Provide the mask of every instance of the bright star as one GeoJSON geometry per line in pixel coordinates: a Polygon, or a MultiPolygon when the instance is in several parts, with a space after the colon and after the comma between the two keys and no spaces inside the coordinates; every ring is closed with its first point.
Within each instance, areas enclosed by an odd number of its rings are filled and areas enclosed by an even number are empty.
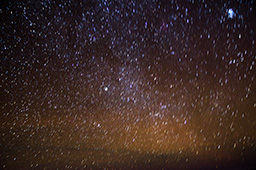
{"type": "Polygon", "coordinates": [[[231,19],[235,16],[235,11],[234,13],[233,9],[229,9],[228,12],[228,18],[232,18],[231,19]]]}

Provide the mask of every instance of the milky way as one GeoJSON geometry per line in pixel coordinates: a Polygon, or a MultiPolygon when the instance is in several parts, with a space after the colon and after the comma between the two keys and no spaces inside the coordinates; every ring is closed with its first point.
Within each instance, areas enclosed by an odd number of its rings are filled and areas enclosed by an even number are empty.
{"type": "Polygon", "coordinates": [[[0,127],[0,169],[120,169],[212,169],[255,168],[256,146],[256,72],[255,67],[256,57],[255,42],[256,38],[255,5],[252,1],[198,1],[194,0],[182,1],[124,1],[120,0],[84,1],[55,1],[42,0],[32,1],[0,2],[1,44],[0,127]]]}

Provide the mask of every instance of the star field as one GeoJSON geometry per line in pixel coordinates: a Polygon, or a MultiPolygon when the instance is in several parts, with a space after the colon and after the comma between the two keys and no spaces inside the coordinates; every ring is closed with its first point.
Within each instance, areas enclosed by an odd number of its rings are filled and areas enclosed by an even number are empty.
{"type": "Polygon", "coordinates": [[[256,38],[255,5],[252,1],[198,1],[194,0],[180,1],[125,1],[121,0],[69,1],[64,0],[58,1],[41,0],[39,1],[2,1],[0,7],[1,45],[0,124],[0,169],[153,169],[212,169],[255,168],[256,146],[256,92],[255,67],[256,57],[255,42],[256,38]]]}

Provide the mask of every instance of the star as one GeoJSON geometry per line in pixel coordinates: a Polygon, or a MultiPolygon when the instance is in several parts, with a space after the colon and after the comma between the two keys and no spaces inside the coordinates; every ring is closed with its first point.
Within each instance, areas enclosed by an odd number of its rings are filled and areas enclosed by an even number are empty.
{"type": "Polygon", "coordinates": [[[234,10],[230,8],[228,11],[228,18],[233,19],[235,16],[235,12],[233,11],[234,10]]]}

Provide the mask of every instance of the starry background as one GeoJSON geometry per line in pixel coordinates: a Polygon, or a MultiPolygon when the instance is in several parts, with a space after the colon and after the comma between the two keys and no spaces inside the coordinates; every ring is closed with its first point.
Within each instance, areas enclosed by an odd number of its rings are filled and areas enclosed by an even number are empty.
{"type": "Polygon", "coordinates": [[[256,92],[255,67],[256,57],[255,42],[256,38],[255,5],[254,0],[220,1],[191,0],[185,1],[125,1],[121,0],[83,1],[57,1],[40,0],[36,1],[1,1],[0,13],[1,33],[1,44],[0,125],[0,169],[57,169],[84,169],[88,168],[97,169],[111,168],[118,169],[203,169],[256,168],[256,92]]]}

